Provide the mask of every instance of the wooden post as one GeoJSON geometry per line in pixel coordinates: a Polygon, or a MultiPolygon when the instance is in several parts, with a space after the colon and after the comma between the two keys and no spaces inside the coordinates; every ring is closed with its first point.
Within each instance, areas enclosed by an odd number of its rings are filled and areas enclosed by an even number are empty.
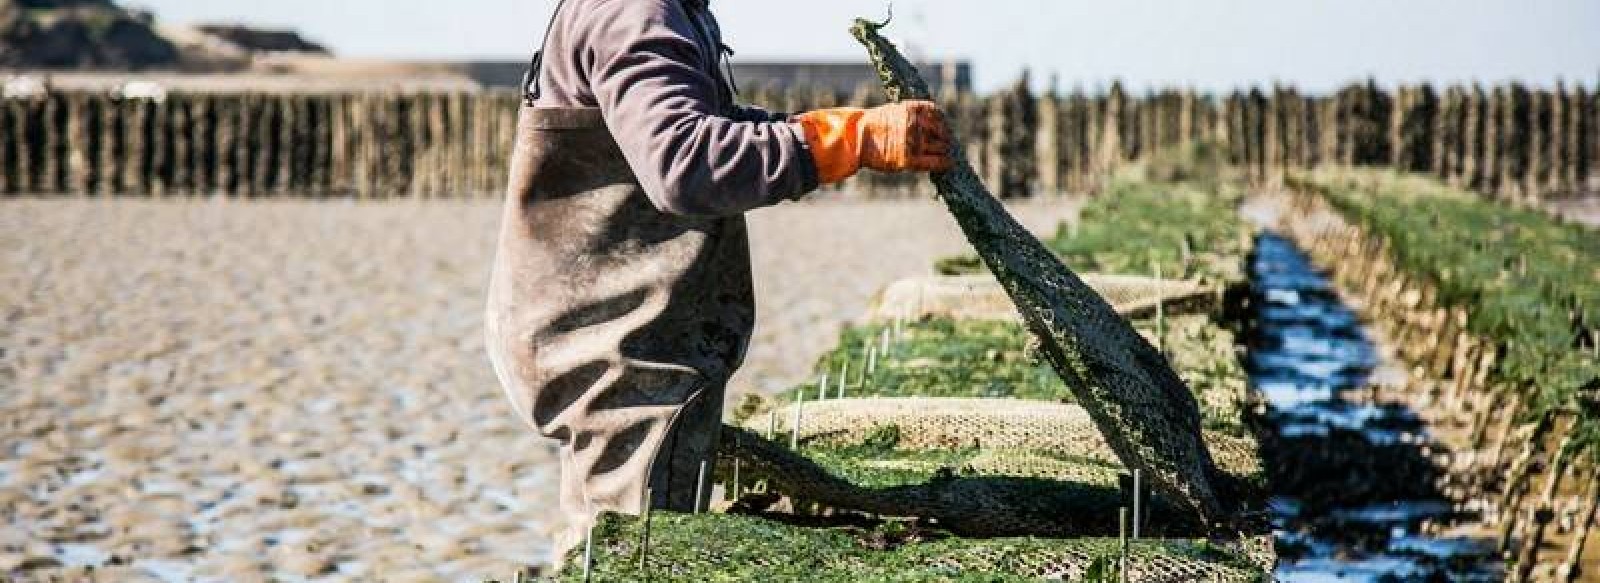
{"type": "Polygon", "coordinates": [[[450,179],[446,195],[453,197],[466,197],[472,194],[469,180],[471,161],[466,158],[467,150],[472,138],[470,131],[471,126],[468,108],[469,103],[467,94],[457,91],[450,94],[450,121],[451,137],[447,151],[447,167],[450,179]]]}
{"type": "Polygon", "coordinates": [[[1061,167],[1061,103],[1052,78],[1050,91],[1037,100],[1038,106],[1037,120],[1038,128],[1034,150],[1037,157],[1035,164],[1037,175],[1036,187],[1039,192],[1052,195],[1062,192],[1061,167]]]}
{"type": "Polygon", "coordinates": [[[1105,98],[1100,123],[1100,133],[1096,149],[1098,150],[1094,169],[1095,174],[1106,175],[1122,162],[1123,140],[1120,127],[1126,100],[1119,80],[1112,84],[1109,94],[1105,98]]]}
{"type": "Polygon", "coordinates": [[[65,160],[65,192],[77,195],[88,194],[88,151],[87,96],[81,92],[63,93],[64,116],[63,149],[65,160]]]}
{"type": "Polygon", "coordinates": [[[1554,458],[1545,470],[1546,483],[1537,502],[1532,503],[1528,525],[1516,554],[1516,570],[1513,580],[1524,581],[1528,580],[1539,554],[1539,549],[1543,546],[1545,531],[1554,514],[1554,498],[1566,471],[1569,456],[1572,452],[1572,436],[1569,432],[1564,435],[1554,451],[1554,458]]]}
{"type": "Polygon", "coordinates": [[[148,147],[150,158],[150,187],[151,195],[158,198],[166,195],[171,183],[171,115],[169,110],[170,100],[151,101],[150,140],[148,147]]]}
{"type": "Polygon", "coordinates": [[[450,95],[443,94],[428,96],[424,110],[426,117],[418,116],[419,125],[425,123],[425,127],[418,125],[416,134],[422,144],[417,159],[427,175],[425,187],[422,189],[424,196],[445,196],[449,194],[452,177],[448,152],[451,140],[449,126],[454,120],[450,118],[450,95]]]}
{"type": "Polygon", "coordinates": [[[1253,87],[1249,93],[1246,110],[1247,161],[1249,172],[1253,179],[1259,181],[1265,178],[1269,162],[1267,148],[1269,138],[1276,139],[1275,131],[1270,136],[1267,131],[1272,125],[1270,104],[1265,94],[1257,87],[1253,87]]]}
{"type": "Polygon", "coordinates": [[[274,113],[270,132],[272,147],[270,189],[275,195],[289,194],[293,175],[293,129],[296,124],[295,97],[287,94],[273,96],[272,102],[274,113]]]}
{"type": "Polygon", "coordinates": [[[191,95],[185,94],[169,94],[168,99],[172,109],[172,127],[171,131],[172,149],[172,188],[176,191],[191,195],[197,193],[194,177],[196,173],[193,152],[194,114],[191,95]]]}
{"type": "Polygon", "coordinates": [[[1338,165],[1349,167],[1354,165],[1355,155],[1355,103],[1358,89],[1354,86],[1347,86],[1335,95],[1334,114],[1334,122],[1330,127],[1333,134],[1332,138],[1337,145],[1334,159],[1338,165]]]}
{"type": "Polygon", "coordinates": [[[187,157],[185,163],[187,170],[186,190],[192,195],[201,196],[211,193],[209,174],[208,153],[210,146],[207,139],[209,108],[212,95],[204,93],[194,93],[186,96],[188,122],[185,134],[187,157]]]}
{"type": "Polygon", "coordinates": [[[1317,163],[1331,165],[1337,163],[1338,159],[1339,143],[1338,138],[1339,132],[1338,99],[1336,95],[1316,100],[1317,122],[1316,126],[1317,150],[1317,163]]]}
{"type": "Polygon", "coordinates": [[[274,135],[273,130],[273,114],[277,101],[272,95],[252,95],[246,106],[247,121],[243,154],[248,161],[248,192],[251,197],[263,196],[267,194],[272,170],[272,160],[274,135]]]}
{"type": "Polygon", "coordinates": [[[1597,521],[1597,508],[1600,508],[1600,473],[1591,468],[1589,475],[1588,486],[1584,489],[1582,501],[1583,509],[1579,511],[1574,534],[1571,538],[1565,559],[1557,571],[1556,581],[1564,583],[1573,583],[1578,581],[1580,562],[1593,527],[1597,521]]]}
{"type": "Polygon", "coordinates": [[[310,114],[308,96],[300,94],[287,95],[284,108],[286,113],[284,123],[279,135],[286,136],[281,154],[283,158],[280,162],[280,173],[283,179],[278,186],[279,193],[294,196],[304,196],[309,195],[306,159],[312,145],[309,122],[310,114]]]}
{"type": "Polygon", "coordinates": [[[1550,117],[1548,92],[1536,90],[1527,93],[1526,114],[1521,120],[1524,125],[1526,158],[1519,181],[1523,202],[1534,203],[1541,198],[1548,165],[1547,152],[1549,137],[1548,129],[1550,117]]]}
{"type": "Polygon", "coordinates": [[[1475,83],[1464,95],[1463,111],[1461,135],[1462,149],[1459,172],[1461,185],[1475,189],[1481,189],[1479,170],[1482,166],[1480,160],[1483,150],[1484,95],[1481,86],[1475,83]]]}
{"type": "Polygon", "coordinates": [[[243,189],[242,181],[242,160],[238,155],[242,133],[245,96],[230,96],[218,101],[217,149],[215,153],[217,168],[217,184],[220,191],[229,195],[239,195],[243,189]]]}
{"type": "Polygon", "coordinates": [[[989,96],[985,101],[986,106],[987,132],[985,139],[985,147],[981,152],[983,181],[994,186],[998,190],[997,194],[1004,199],[1005,167],[1009,162],[1004,148],[1008,123],[1003,93],[997,93],[989,96]]]}
{"type": "Polygon", "coordinates": [[[0,104],[8,111],[9,123],[0,128],[4,135],[0,135],[0,139],[13,145],[10,157],[10,192],[27,194],[34,192],[32,143],[33,112],[32,99],[4,99],[0,104]]]}
{"type": "Polygon", "coordinates": [[[44,101],[44,113],[42,122],[43,144],[41,161],[42,171],[41,192],[59,194],[64,190],[62,180],[63,163],[62,159],[63,141],[61,122],[64,97],[61,93],[48,93],[44,101]]]}
{"type": "Polygon", "coordinates": [[[393,137],[392,141],[380,145],[393,147],[386,158],[389,162],[383,176],[392,186],[389,190],[392,196],[398,196],[411,191],[413,183],[417,180],[417,169],[416,158],[422,145],[419,141],[420,130],[415,129],[421,118],[416,115],[420,105],[418,95],[395,95],[389,100],[391,109],[388,113],[389,127],[389,135],[393,137]]]}
{"type": "Polygon", "coordinates": [[[311,181],[314,189],[320,196],[329,196],[335,192],[336,188],[334,177],[333,154],[340,138],[335,132],[336,125],[339,121],[340,106],[344,101],[343,95],[327,95],[317,100],[317,113],[315,127],[317,146],[312,157],[311,181]]]}
{"type": "Polygon", "coordinates": [[[0,102],[0,195],[17,194],[15,174],[16,170],[15,159],[16,151],[22,147],[23,142],[15,138],[13,134],[18,122],[13,113],[14,109],[7,102],[16,103],[19,99],[7,99],[0,102]]]}
{"type": "Polygon", "coordinates": [[[491,137],[488,131],[488,121],[493,95],[477,94],[470,99],[470,129],[467,139],[465,152],[466,162],[470,170],[468,193],[473,196],[482,196],[490,190],[487,167],[487,160],[491,137]]]}
{"type": "Polygon", "coordinates": [[[1429,148],[1431,155],[1429,166],[1435,176],[1452,184],[1456,183],[1456,169],[1458,165],[1461,94],[1459,86],[1452,85],[1447,87],[1437,109],[1431,128],[1432,141],[1429,148]]]}
{"type": "Polygon", "coordinates": [[[118,184],[122,179],[122,172],[117,166],[118,148],[122,142],[122,111],[116,101],[105,94],[99,94],[94,100],[99,118],[94,131],[99,134],[99,142],[94,149],[94,160],[89,160],[94,169],[94,193],[101,195],[112,195],[121,190],[118,184]]]}
{"type": "Polygon", "coordinates": [[[1521,191],[1521,178],[1525,169],[1528,152],[1527,147],[1527,133],[1528,98],[1526,89],[1519,84],[1513,84],[1507,89],[1505,102],[1500,109],[1502,118],[1499,125],[1501,146],[1499,156],[1501,166],[1499,170],[1499,189],[1501,196],[1514,201],[1520,199],[1521,191]]]}
{"type": "Polygon", "coordinates": [[[1562,191],[1573,191],[1582,187],[1583,180],[1587,179],[1587,168],[1583,162],[1586,158],[1584,150],[1585,118],[1584,88],[1580,83],[1562,95],[1565,115],[1565,126],[1562,132],[1564,159],[1562,163],[1563,174],[1560,179],[1562,191]]]}
{"type": "Polygon", "coordinates": [[[1558,80],[1555,90],[1546,94],[1548,103],[1545,109],[1548,115],[1545,132],[1547,139],[1545,145],[1544,172],[1539,189],[1541,196],[1562,191],[1565,187],[1567,155],[1566,150],[1567,121],[1566,96],[1568,92],[1563,81],[1558,80]]]}
{"type": "Polygon", "coordinates": [[[1083,175],[1088,159],[1086,140],[1088,119],[1087,114],[1088,100],[1080,90],[1075,89],[1065,100],[1059,143],[1060,148],[1062,179],[1061,185],[1064,190],[1080,192],[1084,189],[1083,175]]]}
{"type": "Polygon", "coordinates": [[[144,197],[150,193],[145,173],[145,160],[147,153],[147,133],[148,101],[123,98],[119,102],[123,114],[123,150],[121,158],[123,192],[144,197]]]}
{"type": "Polygon", "coordinates": [[[354,140],[352,156],[352,179],[359,198],[368,199],[375,197],[375,185],[376,179],[373,175],[373,168],[375,157],[372,135],[377,131],[377,117],[381,116],[381,108],[377,97],[369,94],[364,94],[356,98],[351,126],[352,136],[354,140]]]}
{"type": "Polygon", "coordinates": [[[1262,127],[1262,137],[1261,178],[1269,184],[1277,184],[1283,165],[1284,154],[1283,149],[1283,88],[1275,83],[1272,94],[1263,96],[1262,127]]]}
{"type": "Polygon", "coordinates": [[[1480,173],[1483,177],[1480,190],[1497,197],[1501,184],[1502,164],[1501,159],[1504,148],[1504,139],[1502,135],[1502,125],[1507,116],[1504,112],[1507,100],[1504,86],[1494,86],[1487,95],[1484,112],[1484,131],[1481,143],[1484,151],[1480,173]]]}
{"type": "Polygon", "coordinates": [[[1393,97],[1389,119],[1387,139],[1389,146],[1388,166],[1399,171],[1405,167],[1407,150],[1406,121],[1412,94],[1407,87],[1401,86],[1396,89],[1393,97]]]}

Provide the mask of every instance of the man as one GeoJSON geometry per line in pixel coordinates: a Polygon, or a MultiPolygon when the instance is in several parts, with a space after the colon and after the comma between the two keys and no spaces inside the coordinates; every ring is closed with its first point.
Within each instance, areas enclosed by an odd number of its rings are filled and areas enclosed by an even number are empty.
{"type": "Polygon", "coordinates": [[[600,511],[640,513],[648,487],[652,507],[686,511],[695,508],[702,464],[709,470],[717,445],[725,384],[743,358],[754,315],[744,212],[794,199],[866,167],[886,171],[940,171],[949,168],[949,138],[943,119],[931,102],[912,102],[869,109],[828,109],[787,117],[735,105],[718,27],[704,0],[566,0],[557,6],[540,55],[530,71],[490,290],[486,326],[491,361],[517,412],[543,434],[560,441],[561,505],[571,528],[556,550],[570,549],[600,511]]]}

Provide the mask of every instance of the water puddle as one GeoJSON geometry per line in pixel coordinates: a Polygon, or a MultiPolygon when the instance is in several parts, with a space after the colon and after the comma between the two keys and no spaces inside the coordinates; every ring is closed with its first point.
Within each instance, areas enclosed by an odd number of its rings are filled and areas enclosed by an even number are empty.
{"type": "Polygon", "coordinates": [[[1425,523],[1439,524],[1462,518],[1435,488],[1437,470],[1426,454],[1430,445],[1426,429],[1416,414],[1404,405],[1363,403],[1359,398],[1382,361],[1356,315],[1338,299],[1330,283],[1290,241],[1269,232],[1259,236],[1248,268],[1252,279],[1249,368],[1253,386],[1267,400],[1269,432],[1262,441],[1274,496],[1270,503],[1281,560],[1275,577],[1285,582],[1500,581],[1504,575],[1492,558],[1493,542],[1478,539],[1430,536],[1420,531],[1425,523]]]}

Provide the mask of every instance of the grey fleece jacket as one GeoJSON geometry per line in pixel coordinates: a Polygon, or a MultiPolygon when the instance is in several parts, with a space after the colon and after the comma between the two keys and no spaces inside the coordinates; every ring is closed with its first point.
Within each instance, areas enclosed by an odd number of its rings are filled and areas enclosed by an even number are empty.
{"type": "Polygon", "coordinates": [[[598,107],[612,136],[654,206],[666,213],[700,216],[727,216],[798,197],[818,187],[817,172],[800,126],[756,108],[738,107],[721,72],[721,42],[719,29],[704,0],[567,0],[556,16],[545,44],[537,107],[598,107]]]}

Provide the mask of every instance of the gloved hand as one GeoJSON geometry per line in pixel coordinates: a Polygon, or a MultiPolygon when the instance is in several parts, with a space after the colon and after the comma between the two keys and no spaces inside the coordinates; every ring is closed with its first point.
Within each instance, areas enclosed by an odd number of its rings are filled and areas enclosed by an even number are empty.
{"type": "Polygon", "coordinates": [[[942,114],[932,101],[909,100],[868,109],[856,108],[821,109],[796,115],[796,120],[803,128],[822,184],[832,184],[854,175],[861,167],[890,172],[915,171],[945,171],[951,167],[949,131],[942,114]]]}

